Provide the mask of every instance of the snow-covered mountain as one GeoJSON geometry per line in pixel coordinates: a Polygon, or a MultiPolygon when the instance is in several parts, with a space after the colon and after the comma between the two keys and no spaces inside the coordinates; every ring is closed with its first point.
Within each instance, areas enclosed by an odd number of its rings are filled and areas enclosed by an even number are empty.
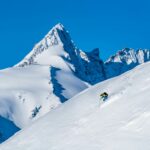
{"type": "Polygon", "coordinates": [[[150,141],[150,101],[150,63],[145,63],[126,73],[122,75],[115,78],[110,79],[100,83],[86,90],[68,101],[64,104],[52,111],[42,118],[41,118],[30,126],[24,129],[11,138],[0,146],[1,150],[47,150],[49,149],[54,150],[100,150],[148,150],[150,149],[149,139],[150,141]],[[105,91],[109,94],[109,96],[106,102],[100,102],[99,94],[105,91]]]}
{"type": "Polygon", "coordinates": [[[110,78],[121,74],[129,70],[142,63],[150,60],[150,50],[141,50],[135,51],[132,49],[125,49],[120,51],[109,59],[104,63],[99,56],[99,49],[97,48],[89,52],[85,52],[80,49],[76,47],[69,34],[62,24],[59,23],[51,29],[45,37],[38,43],[34,47],[31,51],[23,60],[13,67],[2,70],[0,70],[0,122],[4,125],[0,126],[0,142],[5,140],[14,133],[19,130],[27,126],[37,119],[44,115],[61,104],[87,88],[92,85],[110,78]],[[5,128],[11,126],[12,130],[6,130],[9,128],[5,128]]]}
{"type": "MultiPolygon", "coordinates": [[[[105,79],[104,68],[104,64],[99,58],[99,50],[95,49],[91,52],[87,53],[77,48],[72,41],[69,34],[61,24],[57,24],[50,31],[33,49],[20,63],[11,68],[5,69],[0,71],[0,116],[8,120],[8,124],[10,120],[14,127],[14,129],[23,128],[29,124],[34,120],[42,116],[62,103],[69,99],[75,95],[88,87],[92,84],[96,83],[105,79]]],[[[8,134],[4,128],[0,126],[0,133],[2,133],[4,139],[8,134]]],[[[17,130],[12,130],[15,132],[17,130]]],[[[8,135],[12,135],[12,131],[11,134],[8,135]]]]}
{"type": "Polygon", "coordinates": [[[114,55],[109,58],[105,63],[105,73],[107,78],[109,78],[117,76],[127,71],[132,69],[136,66],[148,61],[150,61],[150,50],[146,49],[138,49],[137,51],[133,49],[129,48],[126,48],[118,52],[114,55]]]}
{"type": "Polygon", "coordinates": [[[69,34],[66,30],[63,25],[59,23],[55,26],[50,31],[38,44],[36,44],[32,51],[19,63],[15,66],[24,67],[30,65],[36,64],[45,65],[49,65],[55,68],[60,69],[65,69],[63,68],[70,70],[77,76],[81,79],[91,84],[94,84],[103,80],[106,78],[104,72],[104,65],[102,60],[100,60],[99,55],[99,49],[95,49],[91,52],[87,52],[87,53],[77,48],[71,39],[70,35],[69,34]]]}

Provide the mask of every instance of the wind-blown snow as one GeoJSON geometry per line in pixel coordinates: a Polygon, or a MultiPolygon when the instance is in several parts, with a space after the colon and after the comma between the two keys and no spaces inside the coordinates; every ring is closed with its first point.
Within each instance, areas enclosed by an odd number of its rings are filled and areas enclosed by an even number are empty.
{"type": "Polygon", "coordinates": [[[20,150],[49,150],[47,149],[56,150],[84,150],[82,149],[91,150],[149,150],[150,148],[149,139],[150,141],[150,98],[150,62],[145,64],[141,65],[130,71],[122,75],[103,82],[96,85],[86,90],[68,101],[63,105],[47,114],[47,115],[37,121],[27,128],[24,129],[18,133],[13,137],[1,145],[0,148],[2,150],[13,150],[11,149],[20,150]],[[104,92],[104,91],[108,92],[109,96],[108,100],[105,102],[100,102],[99,97],[100,93],[104,92]]]}

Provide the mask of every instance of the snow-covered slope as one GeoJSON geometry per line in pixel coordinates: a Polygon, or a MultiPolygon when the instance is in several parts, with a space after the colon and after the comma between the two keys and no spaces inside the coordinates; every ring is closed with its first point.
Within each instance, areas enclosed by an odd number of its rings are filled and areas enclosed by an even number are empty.
{"type": "MultiPolygon", "coordinates": [[[[76,47],[72,41],[69,34],[61,24],[57,24],[50,31],[33,49],[20,63],[11,68],[5,69],[0,71],[0,115],[6,119],[13,122],[18,128],[23,128],[29,124],[34,120],[42,116],[51,110],[55,108],[60,104],[64,102],[88,87],[92,84],[96,83],[105,79],[104,69],[103,62],[99,58],[99,50],[95,49],[89,53],[84,52],[76,47]]],[[[1,133],[5,134],[2,128],[0,128],[1,133]]]]}
{"type": "Polygon", "coordinates": [[[141,65],[130,71],[122,75],[100,83],[86,90],[65,103],[58,108],[52,111],[42,118],[41,118],[30,126],[22,130],[13,137],[4,143],[0,146],[0,150],[36,150],[49,150],[47,149],[56,150],[84,150],[82,149],[91,150],[149,150],[150,146],[149,142],[150,138],[150,91],[150,63],[146,63],[141,65]],[[99,94],[105,91],[109,93],[109,99],[105,102],[101,102],[99,99],[99,94]]]}
{"type": "MultiPolygon", "coordinates": [[[[77,48],[71,38],[68,32],[63,25],[59,23],[51,29],[45,37],[38,43],[34,47],[31,51],[23,60],[13,67],[8,69],[0,70],[0,117],[6,119],[5,123],[13,126],[14,130],[8,134],[3,125],[0,129],[0,133],[2,133],[2,136],[7,138],[18,130],[24,128],[35,120],[39,118],[69,99],[87,88],[91,85],[115,76],[119,75],[124,72],[131,69],[137,65],[150,60],[150,50],[139,50],[136,52],[131,49],[125,49],[119,52],[105,63],[99,58],[99,50],[97,48],[90,52],[85,52],[77,48]]],[[[5,139],[0,137],[0,142],[5,139]]]]}
{"type": "Polygon", "coordinates": [[[105,73],[108,79],[109,78],[114,77],[119,75],[127,71],[132,69],[136,66],[148,61],[150,61],[150,50],[146,49],[138,49],[137,51],[133,49],[129,48],[126,48],[118,52],[114,55],[109,58],[105,63],[105,73]]]}

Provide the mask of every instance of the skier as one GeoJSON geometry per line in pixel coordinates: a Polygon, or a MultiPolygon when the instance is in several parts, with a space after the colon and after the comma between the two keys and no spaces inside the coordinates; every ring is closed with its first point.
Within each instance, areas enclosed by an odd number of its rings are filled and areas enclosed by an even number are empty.
{"type": "Polygon", "coordinates": [[[104,92],[101,94],[100,95],[100,100],[106,101],[106,100],[108,97],[108,93],[104,92]]]}

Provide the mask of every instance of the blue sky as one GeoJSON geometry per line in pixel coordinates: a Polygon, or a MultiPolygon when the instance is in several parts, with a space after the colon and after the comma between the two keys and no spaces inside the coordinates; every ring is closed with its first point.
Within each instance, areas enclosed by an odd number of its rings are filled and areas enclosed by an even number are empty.
{"type": "Polygon", "coordinates": [[[116,51],[125,47],[140,48],[150,48],[150,1],[148,0],[2,0],[0,3],[0,59],[0,69],[12,66],[21,60],[32,48],[38,41],[42,39],[47,32],[56,24],[59,22],[63,24],[69,31],[72,38],[78,47],[86,51],[89,51],[96,47],[100,47],[101,56],[104,60],[116,52],[116,51]]]}

